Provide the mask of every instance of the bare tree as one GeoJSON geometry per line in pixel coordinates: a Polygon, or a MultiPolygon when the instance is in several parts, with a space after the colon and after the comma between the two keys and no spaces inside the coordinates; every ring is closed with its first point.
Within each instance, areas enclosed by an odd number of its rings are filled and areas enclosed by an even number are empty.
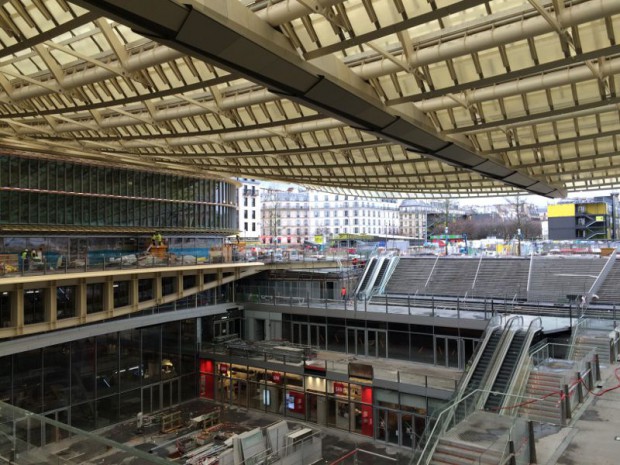
{"type": "Polygon", "coordinates": [[[522,198],[521,194],[517,194],[513,199],[510,198],[506,199],[507,202],[514,210],[515,217],[514,226],[507,231],[506,239],[513,237],[517,237],[517,255],[521,255],[521,243],[522,235],[524,231],[523,225],[525,216],[524,206],[525,204],[522,198]]]}

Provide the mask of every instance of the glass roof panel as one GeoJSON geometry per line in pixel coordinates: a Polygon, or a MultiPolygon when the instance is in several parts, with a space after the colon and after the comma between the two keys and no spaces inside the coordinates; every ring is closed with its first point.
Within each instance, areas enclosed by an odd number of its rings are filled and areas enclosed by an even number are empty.
{"type": "MultiPolygon", "coordinates": [[[[620,49],[615,49],[620,19],[620,5],[602,0],[580,0],[564,4],[563,12],[553,12],[555,1],[539,0],[549,15],[545,19],[527,0],[414,0],[408,1],[316,0],[313,12],[300,0],[239,2],[240,10],[227,9],[234,32],[254,38],[265,51],[290,51],[287,64],[314,77],[298,94],[281,91],[296,74],[273,77],[258,63],[242,64],[220,58],[240,43],[203,55],[197,45],[191,58],[174,38],[161,45],[155,38],[162,31],[151,24],[162,19],[154,13],[169,0],[156,0],[139,15],[101,16],[90,7],[94,0],[18,0],[0,3],[0,11],[10,22],[0,23],[0,115],[19,115],[0,122],[4,146],[31,147],[64,157],[67,147],[75,148],[75,156],[104,157],[111,151],[126,155],[123,164],[145,165],[135,154],[160,154],[173,159],[188,153],[175,167],[190,172],[218,170],[231,176],[295,179],[301,183],[326,181],[332,190],[369,189],[406,196],[512,194],[514,188],[459,167],[444,154],[455,141],[467,152],[497,161],[528,176],[538,172],[539,180],[557,189],[616,185],[618,174],[603,175],[618,144],[613,134],[619,131],[616,73],[620,70],[620,49]],[[549,18],[559,17],[567,26],[559,32],[549,18]],[[50,144],[49,136],[55,132],[64,140],[50,144]],[[427,148],[431,141],[427,133],[443,142],[427,148]],[[594,170],[595,182],[587,183],[588,170],[594,170]],[[332,87],[318,85],[324,75],[332,87]],[[219,158],[221,153],[236,154],[225,159],[219,158]]],[[[152,156],[150,165],[165,171],[172,166],[152,156]]],[[[210,2],[197,2],[196,9],[208,16],[210,2]]],[[[96,4],[105,11],[109,2],[102,0],[96,4]]]]}

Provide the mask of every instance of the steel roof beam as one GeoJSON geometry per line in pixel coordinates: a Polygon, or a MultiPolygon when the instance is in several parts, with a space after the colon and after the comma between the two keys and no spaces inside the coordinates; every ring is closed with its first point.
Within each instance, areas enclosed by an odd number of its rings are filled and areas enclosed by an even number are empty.
{"type": "MultiPolygon", "coordinates": [[[[146,5],[141,2],[75,0],[79,3],[111,15],[117,20],[141,29],[149,36],[157,35],[157,40],[177,49],[199,57],[258,82],[277,93],[309,106],[358,128],[401,143],[415,151],[459,167],[474,171],[488,161],[471,150],[442,139],[429,124],[391,110],[378,100],[371,89],[344,65],[336,60],[321,59],[311,65],[302,61],[285,38],[242,6],[234,2],[212,1],[208,5],[193,3],[182,6],[169,0],[162,0],[146,5]]],[[[480,173],[491,177],[502,176],[499,180],[526,190],[531,186],[540,186],[541,181],[507,167],[480,173]]],[[[546,186],[547,193],[542,194],[552,197],[563,196],[564,192],[554,186],[546,186]]],[[[541,189],[537,187],[532,193],[540,194],[541,189]]]]}

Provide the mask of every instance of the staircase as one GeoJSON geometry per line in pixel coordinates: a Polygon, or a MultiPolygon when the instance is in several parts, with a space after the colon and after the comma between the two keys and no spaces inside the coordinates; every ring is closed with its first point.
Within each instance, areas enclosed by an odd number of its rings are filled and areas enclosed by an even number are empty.
{"type": "Polygon", "coordinates": [[[591,257],[550,257],[532,257],[531,275],[529,280],[528,301],[562,301],[571,296],[586,295],[598,278],[607,263],[607,258],[591,257]]]}
{"type": "Polygon", "coordinates": [[[562,390],[562,374],[534,369],[530,374],[523,402],[528,402],[519,408],[519,414],[529,419],[545,423],[550,423],[559,425],[563,425],[564,421],[562,411],[560,391],[562,390]],[[535,401],[531,400],[539,399],[535,401]]]}
{"type": "Polygon", "coordinates": [[[490,450],[485,447],[446,438],[441,438],[433,455],[430,465],[495,465],[499,464],[502,458],[502,454],[500,451],[490,450]]]}
{"type": "Polygon", "coordinates": [[[524,300],[527,296],[527,285],[530,260],[526,258],[490,258],[482,259],[474,287],[471,294],[483,298],[489,296],[493,297],[516,296],[518,300],[524,300]]]}
{"type": "Polygon", "coordinates": [[[572,360],[581,360],[594,348],[600,359],[600,362],[606,365],[611,362],[610,349],[610,343],[609,332],[601,332],[604,333],[599,335],[595,334],[583,334],[578,336],[575,341],[575,346],[572,355],[572,360]]]}
{"type": "Polygon", "coordinates": [[[391,276],[386,288],[386,293],[391,294],[410,294],[423,293],[426,284],[438,258],[423,258],[401,257],[394,272],[391,276]]]}
{"type": "MultiPolygon", "coordinates": [[[[514,335],[510,345],[491,389],[492,391],[506,393],[508,389],[519,360],[527,335],[526,330],[519,330],[514,335]]],[[[484,406],[485,410],[497,412],[501,406],[504,396],[500,395],[490,394],[484,406]]]]}
{"type": "Polygon", "coordinates": [[[597,303],[615,304],[620,302],[620,286],[617,285],[620,281],[620,260],[616,260],[613,265],[609,273],[598,290],[596,292],[599,297],[597,303]]]}

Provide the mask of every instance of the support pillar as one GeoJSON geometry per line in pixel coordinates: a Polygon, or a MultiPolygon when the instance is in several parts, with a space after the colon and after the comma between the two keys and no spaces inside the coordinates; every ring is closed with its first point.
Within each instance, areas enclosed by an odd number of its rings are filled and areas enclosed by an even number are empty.
{"type": "Polygon", "coordinates": [[[161,273],[156,273],[154,278],[153,281],[153,296],[155,304],[159,305],[162,303],[163,293],[162,278],[161,273]]]}
{"type": "Polygon", "coordinates": [[[114,290],[113,286],[114,284],[113,277],[109,275],[103,285],[103,310],[108,318],[113,317],[114,305],[114,290]]]}
{"type": "Polygon", "coordinates": [[[177,299],[179,299],[183,297],[184,293],[184,285],[182,272],[178,272],[176,276],[176,289],[177,299]]]}
{"type": "Polygon", "coordinates": [[[137,311],[138,307],[139,299],[139,280],[138,275],[132,275],[130,281],[129,296],[130,306],[132,311],[137,311]]]}
{"type": "Polygon", "coordinates": [[[88,312],[87,303],[87,284],[85,280],[81,279],[76,287],[76,315],[79,319],[81,325],[86,322],[88,312]]]}
{"type": "Polygon", "coordinates": [[[15,328],[16,332],[19,334],[23,334],[24,320],[24,289],[23,284],[17,284],[14,289],[11,293],[10,307],[11,315],[11,326],[15,328]]]}
{"type": "Polygon", "coordinates": [[[50,329],[54,329],[56,327],[57,319],[57,283],[54,281],[50,281],[49,285],[44,291],[44,321],[49,325],[50,329]]]}

